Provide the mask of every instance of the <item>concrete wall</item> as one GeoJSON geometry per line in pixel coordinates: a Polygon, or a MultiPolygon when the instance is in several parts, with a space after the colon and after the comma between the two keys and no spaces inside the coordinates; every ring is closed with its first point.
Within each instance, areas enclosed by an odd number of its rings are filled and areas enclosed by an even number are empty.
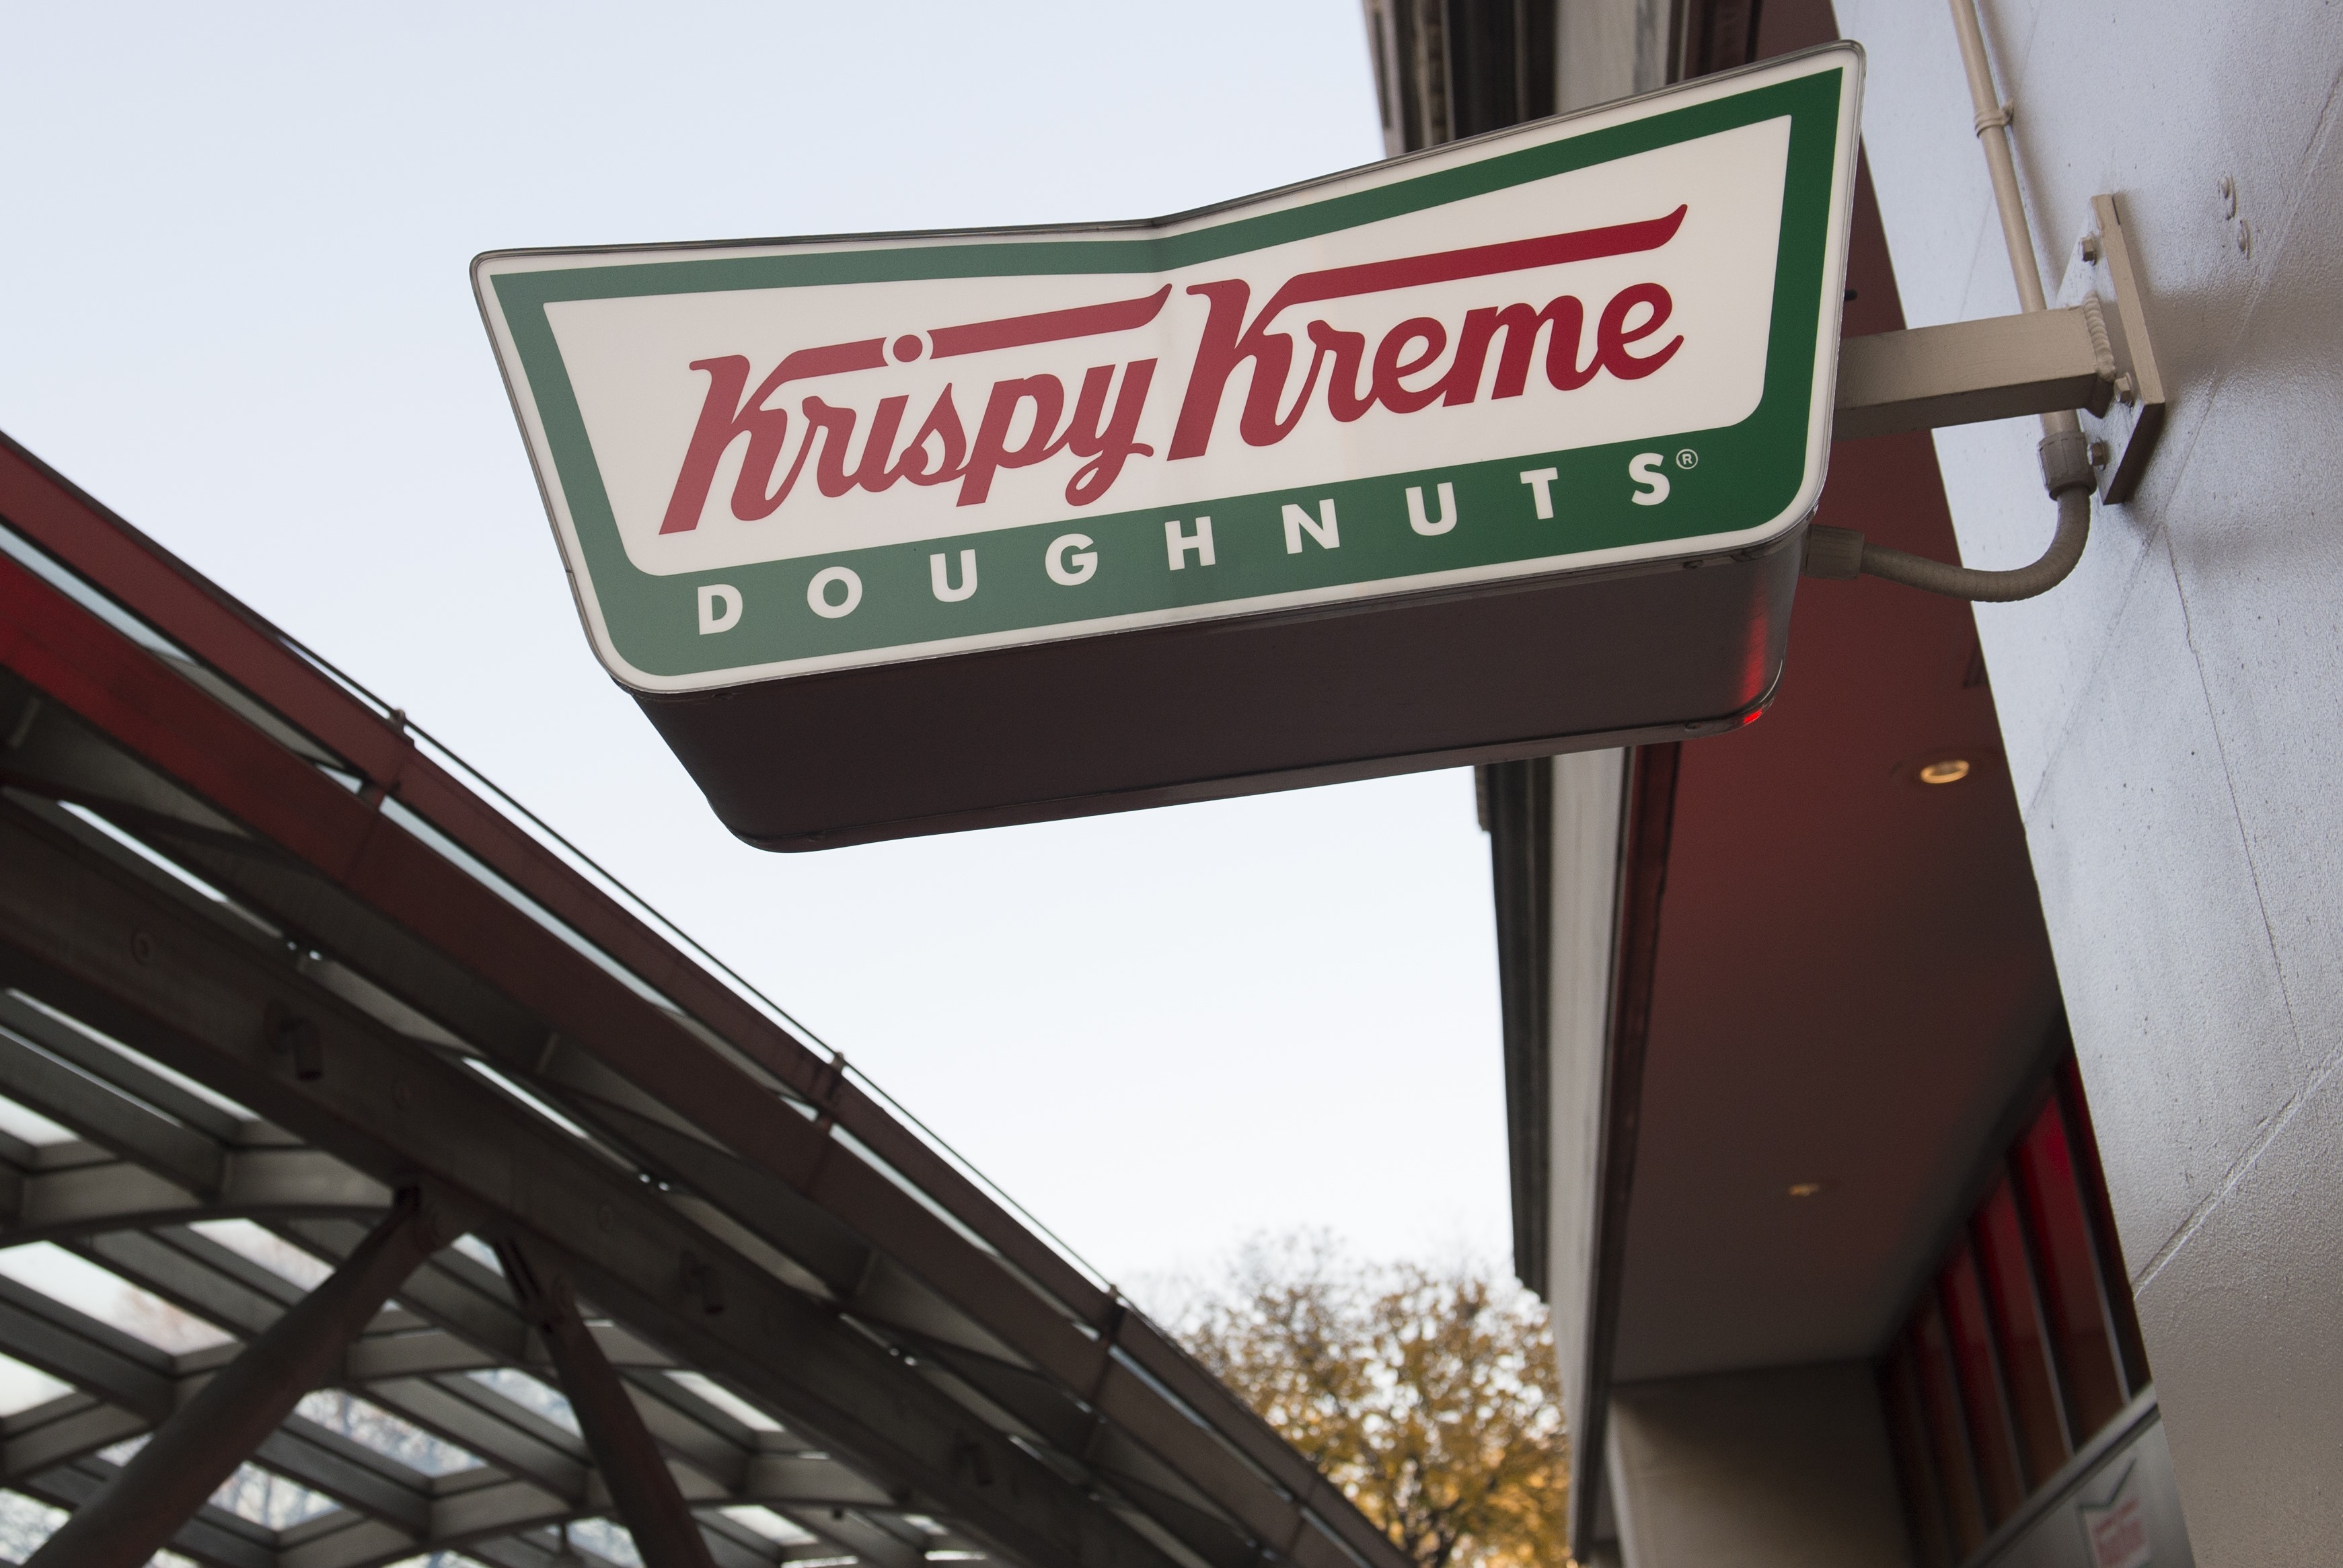
{"type": "Polygon", "coordinates": [[[1831,1364],[1621,1385],[1613,1391],[1607,1458],[1624,1568],[1887,1568],[1910,1562],[1907,1534],[1869,1364],[1831,1364]]]}
{"type": "MultiPolygon", "coordinates": [[[[1589,1355],[1605,1104],[1612,934],[1615,923],[1626,753],[1608,750],[1555,757],[1552,775],[1552,915],[1548,1006],[1551,1187],[1548,1202],[1548,1300],[1571,1432],[1588,1428],[1589,1355]]],[[[1565,113],[1634,95],[1661,84],[1653,32],[1665,35],[1666,0],[1576,0],[1556,5],[1556,109],[1565,113]]]]}
{"type": "Polygon", "coordinates": [[[1586,1431],[1591,1322],[1607,1091],[1606,1067],[1611,1003],[1611,934],[1616,923],[1620,840],[1626,769],[1624,752],[1614,749],[1558,756],[1552,769],[1552,888],[1548,1020],[1551,1189],[1548,1206],[1548,1300],[1570,1430],[1586,1431]]]}
{"type": "MultiPolygon", "coordinates": [[[[2331,1561],[2343,1527],[2343,11],[2317,0],[1985,0],[1986,28],[2003,95],[2016,103],[2017,156],[2045,271],[2054,288],[2097,191],[2120,194],[2146,273],[2151,321],[2173,399],[2171,427],[2136,502],[2103,511],[2077,577],[2044,599],[1976,614],[2197,1559],[2209,1566],[2331,1561]],[[2218,190],[2226,176],[2238,193],[2234,220],[2218,190]]],[[[1841,30],[1870,51],[1865,136],[1907,317],[1916,326],[2015,309],[1948,13],[1942,0],[1838,0],[1841,30]]],[[[1936,445],[1965,556],[1975,565],[2012,565],[2037,554],[2051,521],[2036,477],[2030,424],[1940,431],[1936,445]]]]}
{"type": "Polygon", "coordinates": [[[1556,9],[1557,109],[1565,112],[1653,90],[1665,84],[1670,5],[1667,0],[1565,0],[1556,9]]]}

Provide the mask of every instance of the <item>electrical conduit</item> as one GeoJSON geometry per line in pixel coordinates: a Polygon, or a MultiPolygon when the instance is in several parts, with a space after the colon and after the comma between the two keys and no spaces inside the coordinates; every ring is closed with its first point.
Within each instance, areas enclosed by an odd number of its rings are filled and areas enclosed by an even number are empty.
{"type": "MultiPolygon", "coordinates": [[[[1865,574],[1948,597],[1991,603],[2035,598],[2063,581],[2079,560],[2087,540],[2096,481],[2087,439],[2072,409],[2042,414],[2043,437],[2038,450],[2046,490],[2057,506],[2057,525],[2051,542],[2042,558],[2026,568],[1980,571],[1872,544],[1855,530],[1810,526],[1804,569],[1810,576],[1845,579],[1865,574]]],[[[1986,158],[2022,311],[2038,313],[2048,308],[2018,186],[2007,129],[2012,116],[1996,92],[1975,0],[1949,0],[1975,112],[1975,128],[1986,158]]]]}

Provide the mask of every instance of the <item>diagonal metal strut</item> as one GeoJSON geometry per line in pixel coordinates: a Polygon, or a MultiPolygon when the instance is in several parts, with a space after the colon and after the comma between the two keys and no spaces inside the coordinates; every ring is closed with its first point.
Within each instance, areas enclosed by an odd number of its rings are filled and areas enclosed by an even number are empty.
{"type": "Polygon", "coordinates": [[[565,1274],[540,1271],[540,1257],[515,1238],[507,1237],[497,1251],[523,1313],[544,1338],[583,1433],[622,1516],[649,1568],[714,1568],[708,1547],[641,1415],[578,1312],[573,1285],[565,1274]]]}
{"type": "Polygon", "coordinates": [[[411,1190],[341,1267],[276,1322],[161,1426],[136,1456],[69,1518],[27,1562],[41,1568],[138,1568],[165,1545],[212,1493],[283,1422],[302,1396],[331,1377],[343,1352],[413,1270],[454,1234],[441,1209],[422,1202],[411,1190]]]}

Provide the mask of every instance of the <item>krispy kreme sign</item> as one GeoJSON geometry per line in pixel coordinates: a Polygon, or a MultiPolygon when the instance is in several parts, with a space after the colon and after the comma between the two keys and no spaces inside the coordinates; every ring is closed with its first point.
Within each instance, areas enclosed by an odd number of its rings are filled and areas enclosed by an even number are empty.
{"type": "Polygon", "coordinates": [[[615,677],[640,693],[680,693],[1199,620],[1274,615],[1750,548],[1796,527],[1819,494],[1827,444],[1861,55],[1845,45],[1594,113],[1534,125],[1201,213],[1142,224],[485,255],[474,277],[594,648],[615,677]]]}

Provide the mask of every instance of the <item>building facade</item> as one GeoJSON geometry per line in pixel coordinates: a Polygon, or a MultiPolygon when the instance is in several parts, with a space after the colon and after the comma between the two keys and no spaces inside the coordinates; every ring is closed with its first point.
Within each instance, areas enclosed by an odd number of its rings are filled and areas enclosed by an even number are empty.
{"type": "MultiPolygon", "coordinates": [[[[1875,580],[1803,584],[1782,692],[1765,722],[1734,738],[1485,769],[1503,956],[1517,1264],[1552,1304],[1581,1460],[1574,1546],[1584,1560],[1675,1563],[2266,1563],[2331,1562],[2343,1503],[2343,1092],[2333,1073],[2343,1028],[2337,809],[2326,784],[2338,704],[2338,353],[2343,29],[2318,5],[2079,6],[1977,0],[1986,58],[2009,127],[2036,268],[2055,298],[2106,195],[2121,204],[2169,397],[2169,424],[2136,493],[2094,510],[2092,540],[2070,579],[2036,599],[1975,608],[1875,580]]],[[[1369,0],[1387,137],[1394,153],[1847,36],[1867,51],[1864,160],[1848,275],[1847,337],[2014,313],[2019,307],[1956,27],[1960,4],[1803,0],[1369,0]]],[[[2032,560],[2051,533],[2030,419],[1839,443],[1817,521],[1938,558],[1998,568],[2032,560]]]]}

